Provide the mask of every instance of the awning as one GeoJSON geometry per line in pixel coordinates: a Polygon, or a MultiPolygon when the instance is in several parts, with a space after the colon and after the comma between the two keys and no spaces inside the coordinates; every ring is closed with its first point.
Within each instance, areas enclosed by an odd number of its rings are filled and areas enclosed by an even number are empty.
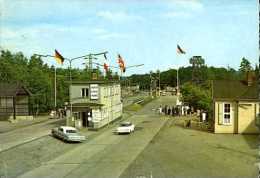
{"type": "Polygon", "coordinates": [[[73,113],[75,111],[80,112],[84,112],[88,110],[90,108],[97,108],[103,106],[103,104],[95,103],[73,103],[72,106],[73,113]]]}

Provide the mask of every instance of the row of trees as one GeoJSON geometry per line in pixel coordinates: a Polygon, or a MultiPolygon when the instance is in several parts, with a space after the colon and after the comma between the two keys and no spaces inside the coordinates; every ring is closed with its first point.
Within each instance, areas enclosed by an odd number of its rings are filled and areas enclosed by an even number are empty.
{"type": "MultiPolygon", "coordinates": [[[[259,72],[259,68],[257,65],[253,68],[250,63],[246,58],[242,58],[239,70],[235,70],[234,68],[226,67],[228,68],[220,67],[206,66],[205,61],[201,56],[196,56],[192,58],[191,57],[190,62],[191,66],[187,67],[183,67],[179,68],[179,82],[181,86],[181,90],[183,98],[182,97],[183,101],[188,103],[196,109],[197,108],[206,110],[210,113],[212,109],[211,104],[211,87],[210,80],[244,80],[246,76],[246,71],[253,71],[258,77],[259,72]]],[[[177,73],[176,69],[170,69],[160,73],[160,80],[162,89],[167,86],[175,87],[177,79],[177,73]]],[[[131,81],[135,83],[139,83],[141,88],[145,89],[149,89],[150,85],[150,77],[148,73],[143,75],[133,75],[130,77],[131,81]]]]}
{"type": "MultiPolygon", "coordinates": [[[[54,66],[48,66],[40,57],[34,56],[29,57],[31,58],[26,58],[21,52],[17,53],[12,53],[9,51],[1,51],[0,58],[0,83],[14,83],[18,82],[23,84],[30,90],[33,95],[31,98],[30,103],[31,108],[35,113],[38,109],[39,112],[46,112],[54,108],[54,78],[55,70],[54,66]]],[[[57,107],[61,107],[64,106],[64,103],[69,101],[69,69],[59,68],[56,69],[57,79],[57,107]]],[[[89,80],[91,77],[91,72],[86,68],[84,69],[72,69],[72,80],[89,80]]],[[[97,68],[95,70],[99,77],[107,80],[112,79],[118,79],[118,74],[113,74],[111,70],[109,70],[105,78],[102,74],[101,69],[97,68]]]]}
{"type": "MultiPolygon", "coordinates": [[[[9,51],[1,51],[0,58],[0,83],[9,83],[18,82],[22,83],[33,93],[33,97],[31,97],[31,105],[34,112],[37,108],[41,112],[46,112],[54,107],[54,74],[55,70],[54,66],[48,66],[40,57],[34,56],[27,58],[21,53],[12,53],[9,51]]],[[[255,70],[256,75],[260,72],[257,66],[253,68],[248,60],[244,58],[242,59],[239,71],[229,67],[225,68],[210,67],[206,65],[204,59],[197,58],[200,63],[199,68],[200,72],[198,77],[202,83],[195,85],[192,84],[192,76],[194,72],[194,66],[196,66],[196,60],[190,60],[191,66],[187,67],[181,67],[179,70],[179,78],[183,95],[185,101],[191,103],[196,107],[207,109],[209,108],[209,97],[210,95],[208,81],[218,79],[238,79],[236,80],[244,79],[245,72],[249,70],[255,70]]],[[[57,68],[57,107],[63,107],[64,103],[69,101],[69,69],[57,68]]],[[[131,76],[122,78],[122,83],[124,86],[126,78],[131,83],[138,83],[141,89],[149,90],[150,86],[150,74],[139,75],[135,74],[131,76]]],[[[160,72],[160,80],[162,89],[167,86],[176,86],[176,81],[177,73],[176,69],[168,69],[170,70],[160,72]]],[[[91,72],[86,68],[84,69],[72,69],[72,80],[87,80],[91,79],[91,72]]],[[[102,79],[110,80],[111,79],[118,79],[117,73],[113,74],[111,70],[106,74],[106,77],[103,76],[101,71],[98,67],[96,71],[102,79]]]]}

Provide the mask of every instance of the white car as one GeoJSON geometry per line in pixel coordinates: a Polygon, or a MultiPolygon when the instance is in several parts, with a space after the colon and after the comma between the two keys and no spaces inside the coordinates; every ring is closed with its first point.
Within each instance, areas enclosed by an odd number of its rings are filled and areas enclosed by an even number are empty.
{"type": "Polygon", "coordinates": [[[118,128],[117,128],[115,132],[119,134],[125,133],[129,133],[130,134],[132,132],[134,132],[135,126],[135,125],[130,122],[124,122],[120,123],[120,124],[118,128]]]}
{"type": "Polygon", "coordinates": [[[86,137],[82,135],[79,134],[76,128],[67,126],[60,126],[60,127],[52,129],[51,133],[52,133],[53,136],[61,139],[65,141],[80,142],[84,141],[85,139],[86,141],[86,137]]]}

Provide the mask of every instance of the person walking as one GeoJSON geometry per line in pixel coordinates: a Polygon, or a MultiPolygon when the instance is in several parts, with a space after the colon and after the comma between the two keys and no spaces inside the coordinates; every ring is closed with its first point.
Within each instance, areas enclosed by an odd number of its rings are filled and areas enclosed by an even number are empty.
{"type": "Polygon", "coordinates": [[[168,106],[166,105],[165,104],[164,113],[166,116],[167,114],[167,110],[168,106]]]}
{"type": "Polygon", "coordinates": [[[172,106],[172,116],[175,116],[175,108],[176,107],[172,106]]]}
{"type": "Polygon", "coordinates": [[[162,106],[160,104],[159,111],[159,115],[163,114],[162,113],[162,106]]]}
{"type": "Polygon", "coordinates": [[[168,109],[168,113],[166,114],[171,115],[171,107],[169,105],[168,109]]]}

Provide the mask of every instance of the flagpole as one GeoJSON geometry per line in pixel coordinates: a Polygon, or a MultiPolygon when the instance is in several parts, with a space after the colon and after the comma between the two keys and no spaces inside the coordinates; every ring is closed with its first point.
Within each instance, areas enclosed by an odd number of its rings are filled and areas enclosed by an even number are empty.
{"type": "Polygon", "coordinates": [[[176,87],[177,85],[177,96],[179,92],[179,76],[178,72],[179,74],[178,70],[179,72],[179,67],[177,65],[177,79],[176,83],[177,81],[176,87]]]}
{"type": "Polygon", "coordinates": [[[57,90],[56,92],[57,83],[56,70],[56,66],[55,68],[55,75],[54,88],[55,86],[54,92],[54,96],[55,94],[54,99],[55,112],[55,116],[56,116],[57,106],[57,101],[56,103],[57,95],[57,90]]]}

